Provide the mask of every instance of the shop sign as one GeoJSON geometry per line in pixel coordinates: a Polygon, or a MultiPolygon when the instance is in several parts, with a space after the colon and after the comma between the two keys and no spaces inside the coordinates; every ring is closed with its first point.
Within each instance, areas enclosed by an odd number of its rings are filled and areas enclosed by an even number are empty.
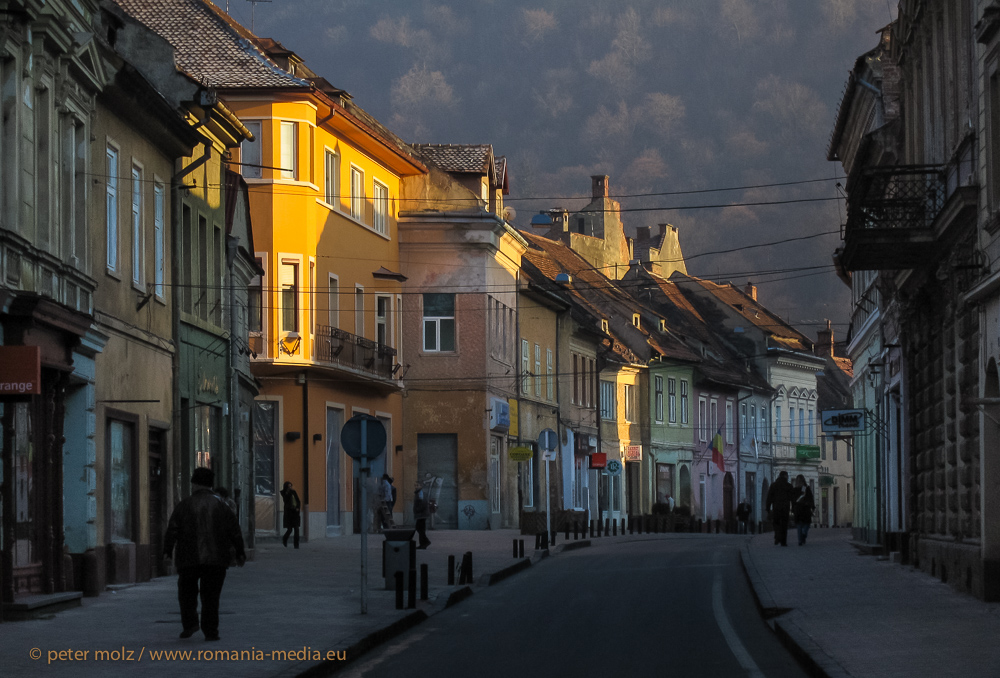
{"type": "Polygon", "coordinates": [[[509,430],[511,421],[510,412],[510,407],[506,399],[491,398],[490,423],[490,430],[509,430]]]}
{"type": "Polygon", "coordinates": [[[519,462],[527,461],[533,458],[534,454],[533,450],[529,447],[523,446],[517,446],[509,449],[508,452],[508,456],[512,461],[519,462]]]}
{"type": "Polygon", "coordinates": [[[594,469],[604,469],[607,465],[607,453],[594,453],[590,455],[590,464],[589,468],[594,469]]]}
{"type": "Polygon", "coordinates": [[[866,427],[866,414],[864,409],[854,409],[852,410],[825,410],[821,412],[822,431],[826,433],[838,433],[864,431],[866,427]]]}
{"type": "Polygon", "coordinates": [[[41,395],[41,349],[37,346],[0,346],[0,397],[11,396],[41,395]]]}
{"type": "Polygon", "coordinates": [[[624,449],[624,458],[626,462],[637,462],[642,460],[641,445],[626,445],[624,449]]]}
{"type": "Polygon", "coordinates": [[[508,399],[509,413],[510,422],[509,429],[512,435],[517,435],[519,428],[519,420],[518,401],[515,399],[508,399]]]}
{"type": "Polygon", "coordinates": [[[819,459],[821,455],[820,452],[820,447],[815,445],[796,445],[796,459],[800,460],[819,459]]]}

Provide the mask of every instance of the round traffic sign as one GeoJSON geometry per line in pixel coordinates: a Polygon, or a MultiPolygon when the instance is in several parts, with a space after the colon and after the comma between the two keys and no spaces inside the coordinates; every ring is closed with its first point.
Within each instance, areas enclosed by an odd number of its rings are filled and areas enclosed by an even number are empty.
{"type": "Polygon", "coordinates": [[[539,435],[538,441],[539,447],[543,452],[556,450],[557,445],[557,436],[556,432],[549,428],[545,428],[539,435]]]}
{"type": "Polygon", "coordinates": [[[618,460],[613,459],[608,461],[606,467],[606,471],[609,475],[616,476],[620,475],[623,470],[623,464],[618,460]]]}
{"type": "Polygon", "coordinates": [[[379,419],[371,415],[365,414],[355,414],[343,426],[341,434],[341,443],[346,452],[354,459],[374,459],[380,456],[385,449],[387,438],[385,427],[379,419]],[[362,450],[362,434],[364,430],[365,446],[362,450]]]}

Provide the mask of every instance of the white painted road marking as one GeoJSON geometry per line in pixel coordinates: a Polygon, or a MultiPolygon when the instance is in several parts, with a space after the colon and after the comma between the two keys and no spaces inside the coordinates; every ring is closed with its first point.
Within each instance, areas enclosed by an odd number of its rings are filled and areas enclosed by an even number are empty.
{"type": "Polygon", "coordinates": [[[721,571],[716,569],[714,577],[712,590],[713,610],[716,621],[730,649],[740,664],[751,678],[764,678],[764,674],[760,670],[746,649],[735,630],[732,626],[725,611],[723,603],[721,571]]]}

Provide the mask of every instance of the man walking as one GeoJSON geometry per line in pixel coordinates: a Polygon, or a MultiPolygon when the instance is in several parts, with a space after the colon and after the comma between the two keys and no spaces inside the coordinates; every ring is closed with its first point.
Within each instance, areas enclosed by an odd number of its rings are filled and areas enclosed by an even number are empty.
{"type": "Polygon", "coordinates": [[[418,549],[426,549],[431,543],[426,534],[426,521],[430,514],[429,504],[422,483],[417,481],[414,486],[413,511],[415,522],[416,531],[419,537],[418,549]]]}
{"type": "Polygon", "coordinates": [[[189,638],[199,630],[198,605],[199,591],[201,600],[201,628],[207,641],[219,641],[219,602],[227,568],[234,557],[238,566],[242,567],[246,559],[243,540],[236,514],[213,492],[214,472],[208,468],[196,468],[191,478],[192,494],[176,506],[170,518],[164,539],[164,556],[171,559],[176,546],[175,562],[178,572],[178,596],[183,627],[180,638],[189,638]]]}
{"type": "Polygon", "coordinates": [[[770,512],[774,530],[774,540],[775,545],[787,546],[787,534],[791,505],[797,494],[789,481],[787,471],[781,471],[778,478],[769,489],[766,502],[766,509],[770,512]]]}

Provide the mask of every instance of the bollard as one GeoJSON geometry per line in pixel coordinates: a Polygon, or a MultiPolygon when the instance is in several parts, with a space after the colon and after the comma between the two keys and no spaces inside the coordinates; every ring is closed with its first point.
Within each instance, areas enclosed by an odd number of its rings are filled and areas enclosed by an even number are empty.
{"type": "Polygon", "coordinates": [[[605,536],[610,536],[611,532],[610,527],[610,518],[606,518],[605,521],[605,525],[604,529],[605,533],[605,536]]]}
{"type": "Polygon", "coordinates": [[[513,558],[517,559],[518,555],[518,540],[514,538],[513,543],[513,558]]]}
{"type": "Polygon", "coordinates": [[[524,540],[522,539],[518,541],[519,557],[520,558],[524,558],[524,540]]]}
{"type": "Polygon", "coordinates": [[[396,592],[396,609],[403,609],[404,590],[403,587],[403,574],[400,570],[394,573],[396,592]]]}
{"type": "Polygon", "coordinates": [[[541,547],[541,534],[536,532],[535,537],[535,550],[539,550],[541,547]]]}
{"type": "Polygon", "coordinates": [[[548,549],[549,546],[548,541],[548,534],[546,533],[541,533],[543,534],[539,535],[541,539],[541,548],[544,549],[548,549]]]}
{"type": "Polygon", "coordinates": [[[455,586],[455,555],[448,555],[448,565],[447,586],[455,586]]]}
{"type": "Polygon", "coordinates": [[[590,518],[589,525],[589,532],[590,538],[594,538],[595,534],[594,524],[594,520],[590,518]]]}
{"type": "Polygon", "coordinates": [[[568,521],[565,525],[565,532],[564,541],[569,541],[570,533],[570,527],[568,521]]]}
{"type": "Polygon", "coordinates": [[[612,531],[612,536],[618,536],[618,522],[616,519],[614,522],[613,520],[612,531]]]}
{"type": "Polygon", "coordinates": [[[556,529],[551,532],[551,546],[555,546],[556,542],[556,537],[557,533],[556,529]]]}
{"type": "Polygon", "coordinates": [[[409,569],[408,594],[408,600],[407,609],[415,609],[416,603],[417,573],[415,569],[409,569]]]}
{"type": "Polygon", "coordinates": [[[428,565],[424,563],[420,565],[420,599],[424,601],[428,600],[428,565]]]}
{"type": "Polygon", "coordinates": [[[467,559],[468,572],[467,579],[467,583],[472,584],[474,579],[473,568],[473,555],[471,551],[466,553],[467,559]]]}
{"type": "Polygon", "coordinates": [[[621,521],[620,532],[623,537],[625,534],[626,519],[622,517],[621,521]]]}
{"type": "Polygon", "coordinates": [[[602,526],[603,522],[599,518],[597,521],[597,536],[598,538],[602,537],[602,526]]]}
{"type": "Polygon", "coordinates": [[[573,537],[574,541],[578,540],[579,538],[579,522],[574,520],[573,527],[574,534],[573,537]]]}

